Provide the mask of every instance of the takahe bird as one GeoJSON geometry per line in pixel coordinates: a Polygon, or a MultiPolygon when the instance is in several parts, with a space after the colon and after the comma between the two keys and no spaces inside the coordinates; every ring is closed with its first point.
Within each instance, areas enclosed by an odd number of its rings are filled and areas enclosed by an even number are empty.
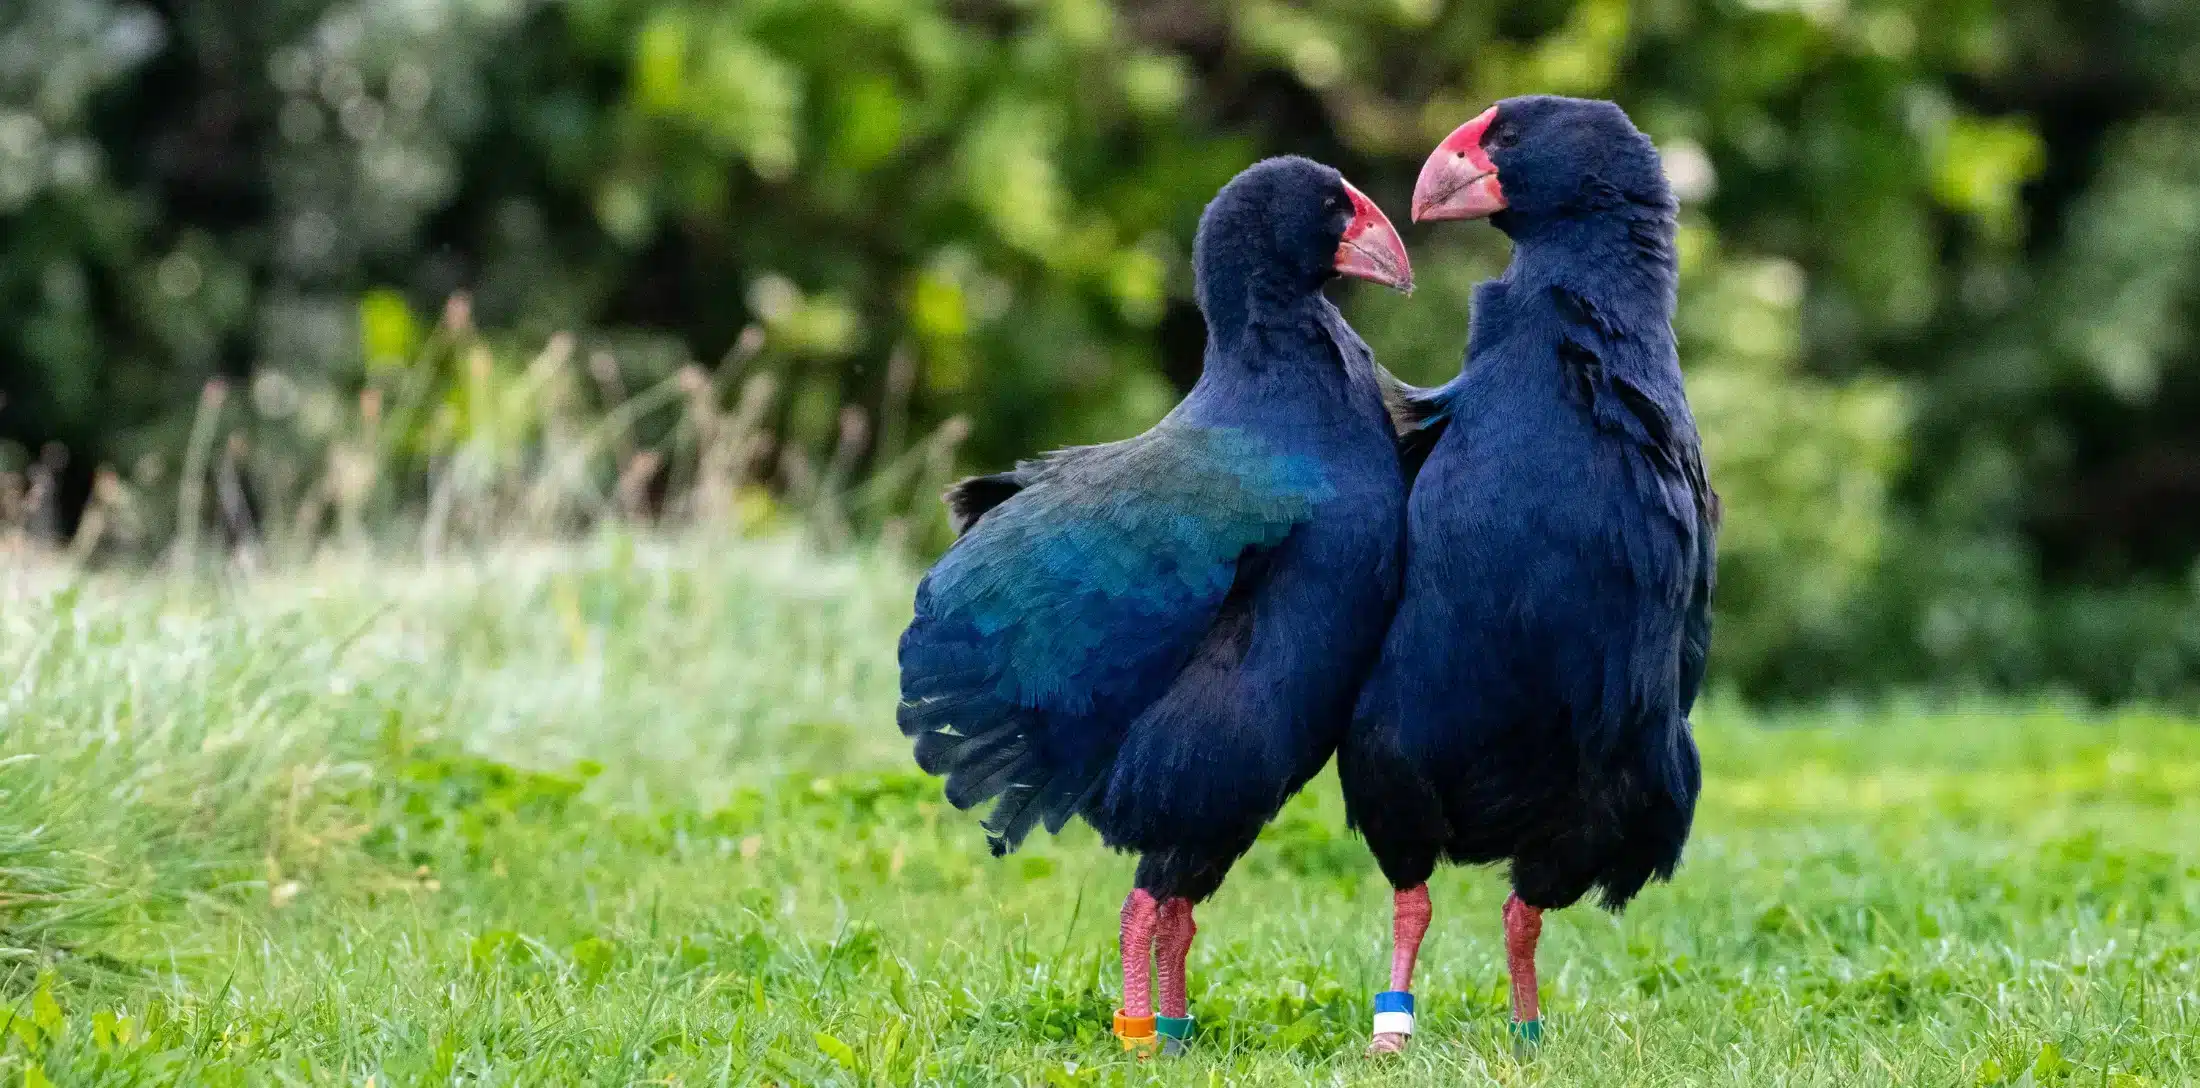
{"type": "Polygon", "coordinates": [[[1141,855],[1120,922],[1125,997],[1114,1026],[1126,1049],[1179,1049],[1190,1030],[1184,972],[1196,903],[1212,894],[1267,821],[1334,753],[1397,597],[1406,488],[1370,351],[1321,292],[1339,274],[1410,290],[1408,256],[1386,216],[1331,168],[1299,157],[1260,161],[1228,183],[1202,213],[1194,249],[1197,300],[1209,328],[1202,375],[1188,396],[1148,432],[1120,442],[1064,450],[956,485],[946,496],[960,536],[918,586],[914,618],[901,640],[902,698],[898,719],[924,771],[946,776],[946,797],[960,809],[998,798],[985,823],[995,855],[1012,851],[1036,824],[1054,832],[1080,814],[1111,847],[1141,855]],[[1161,1018],[1152,1016],[1150,957],[1158,957],[1161,1018]]]}
{"type": "Polygon", "coordinates": [[[1374,1052],[1400,1050],[1412,1031],[1411,970],[1431,913],[1425,883],[1437,862],[1509,863],[1513,893],[1503,910],[1516,1037],[1530,1045],[1542,1037],[1533,957],[1544,910],[1568,907],[1594,887],[1616,912],[1652,878],[1670,878],[1688,835],[1701,777],[1688,719],[1706,664],[1718,509],[1684,392],[1674,336],[1676,208],[1653,146],[1613,103],[1541,96],[1507,99],[1450,134],[1427,160],[1413,196],[1416,221],[1488,217],[1514,244],[1508,271],[1476,289],[1466,366],[1450,384],[1407,397],[1409,462],[1422,458],[1409,501],[1405,590],[1338,757],[1348,815],[1395,889],[1391,989],[1377,997],[1374,1052]]]}

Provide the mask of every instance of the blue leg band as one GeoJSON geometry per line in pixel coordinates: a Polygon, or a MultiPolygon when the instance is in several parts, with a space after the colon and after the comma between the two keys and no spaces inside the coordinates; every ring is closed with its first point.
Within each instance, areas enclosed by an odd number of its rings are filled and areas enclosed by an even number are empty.
{"type": "Polygon", "coordinates": [[[1413,993],[1403,991],[1384,991],[1376,994],[1374,1000],[1374,1034],[1413,1035],[1415,1023],[1415,1002],[1413,993]]]}

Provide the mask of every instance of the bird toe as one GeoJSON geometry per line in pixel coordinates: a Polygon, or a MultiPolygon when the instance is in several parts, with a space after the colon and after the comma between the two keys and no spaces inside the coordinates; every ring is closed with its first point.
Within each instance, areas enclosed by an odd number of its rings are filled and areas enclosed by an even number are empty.
{"type": "Polygon", "coordinates": [[[1377,1057],[1401,1053],[1405,1050],[1411,1037],[1403,1033],[1386,1032],[1376,1034],[1366,1052],[1369,1057],[1377,1057]]]}

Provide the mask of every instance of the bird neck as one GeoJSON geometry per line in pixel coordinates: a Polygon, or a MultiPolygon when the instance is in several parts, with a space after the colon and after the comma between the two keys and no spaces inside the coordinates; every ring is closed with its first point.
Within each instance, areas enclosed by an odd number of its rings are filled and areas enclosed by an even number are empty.
{"type": "Polygon", "coordinates": [[[1624,328],[1642,332],[1669,327],[1676,307],[1678,273],[1674,222],[1671,210],[1632,205],[1592,215],[1562,218],[1515,235],[1513,259],[1505,277],[1511,298],[1534,297],[1557,287],[1594,302],[1599,310],[1624,328]]]}
{"type": "Polygon", "coordinates": [[[1316,417],[1351,402],[1355,382],[1372,383],[1372,371],[1353,362],[1356,356],[1341,349],[1330,326],[1343,326],[1343,318],[1319,291],[1301,291],[1295,298],[1269,297],[1237,313],[1209,311],[1209,333],[1200,377],[1185,405],[1196,414],[1209,409],[1236,416],[1248,404],[1259,403],[1279,419],[1297,419],[1310,413],[1316,417]]]}
{"type": "Polygon", "coordinates": [[[1207,367],[1235,364],[1258,369],[1264,365],[1264,340],[1277,331],[1289,336],[1304,331],[1310,343],[1323,334],[1324,311],[1331,306],[1318,288],[1280,283],[1270,276],[1244,279],[1241,290],[1209,293],[1202,301],[1208,332],[1207,367]]]}

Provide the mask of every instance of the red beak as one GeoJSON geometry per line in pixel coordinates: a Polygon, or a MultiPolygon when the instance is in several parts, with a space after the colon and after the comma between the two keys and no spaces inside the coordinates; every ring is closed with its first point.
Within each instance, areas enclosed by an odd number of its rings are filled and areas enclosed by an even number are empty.
{"type": "Polygon", "coordinates": [[[1417,222],[1484,218],[1507,207],[1496,166],[1482,146],[1483,137],[1499,111],[1493,106],[1446,137],[1424,163],[1413,194],[1412,219],[1417,222]]]}
{"type": "Polygon", "coordinates": [[[1347,182],[1344,186],[1353,206],[1353,217],[1343,232],[1333,263],[1338,274],[1367,280],[1410,293],[1413,287],[1411,266],[1403,243],[1392,224],[1376,204],[1347,182]]]}

